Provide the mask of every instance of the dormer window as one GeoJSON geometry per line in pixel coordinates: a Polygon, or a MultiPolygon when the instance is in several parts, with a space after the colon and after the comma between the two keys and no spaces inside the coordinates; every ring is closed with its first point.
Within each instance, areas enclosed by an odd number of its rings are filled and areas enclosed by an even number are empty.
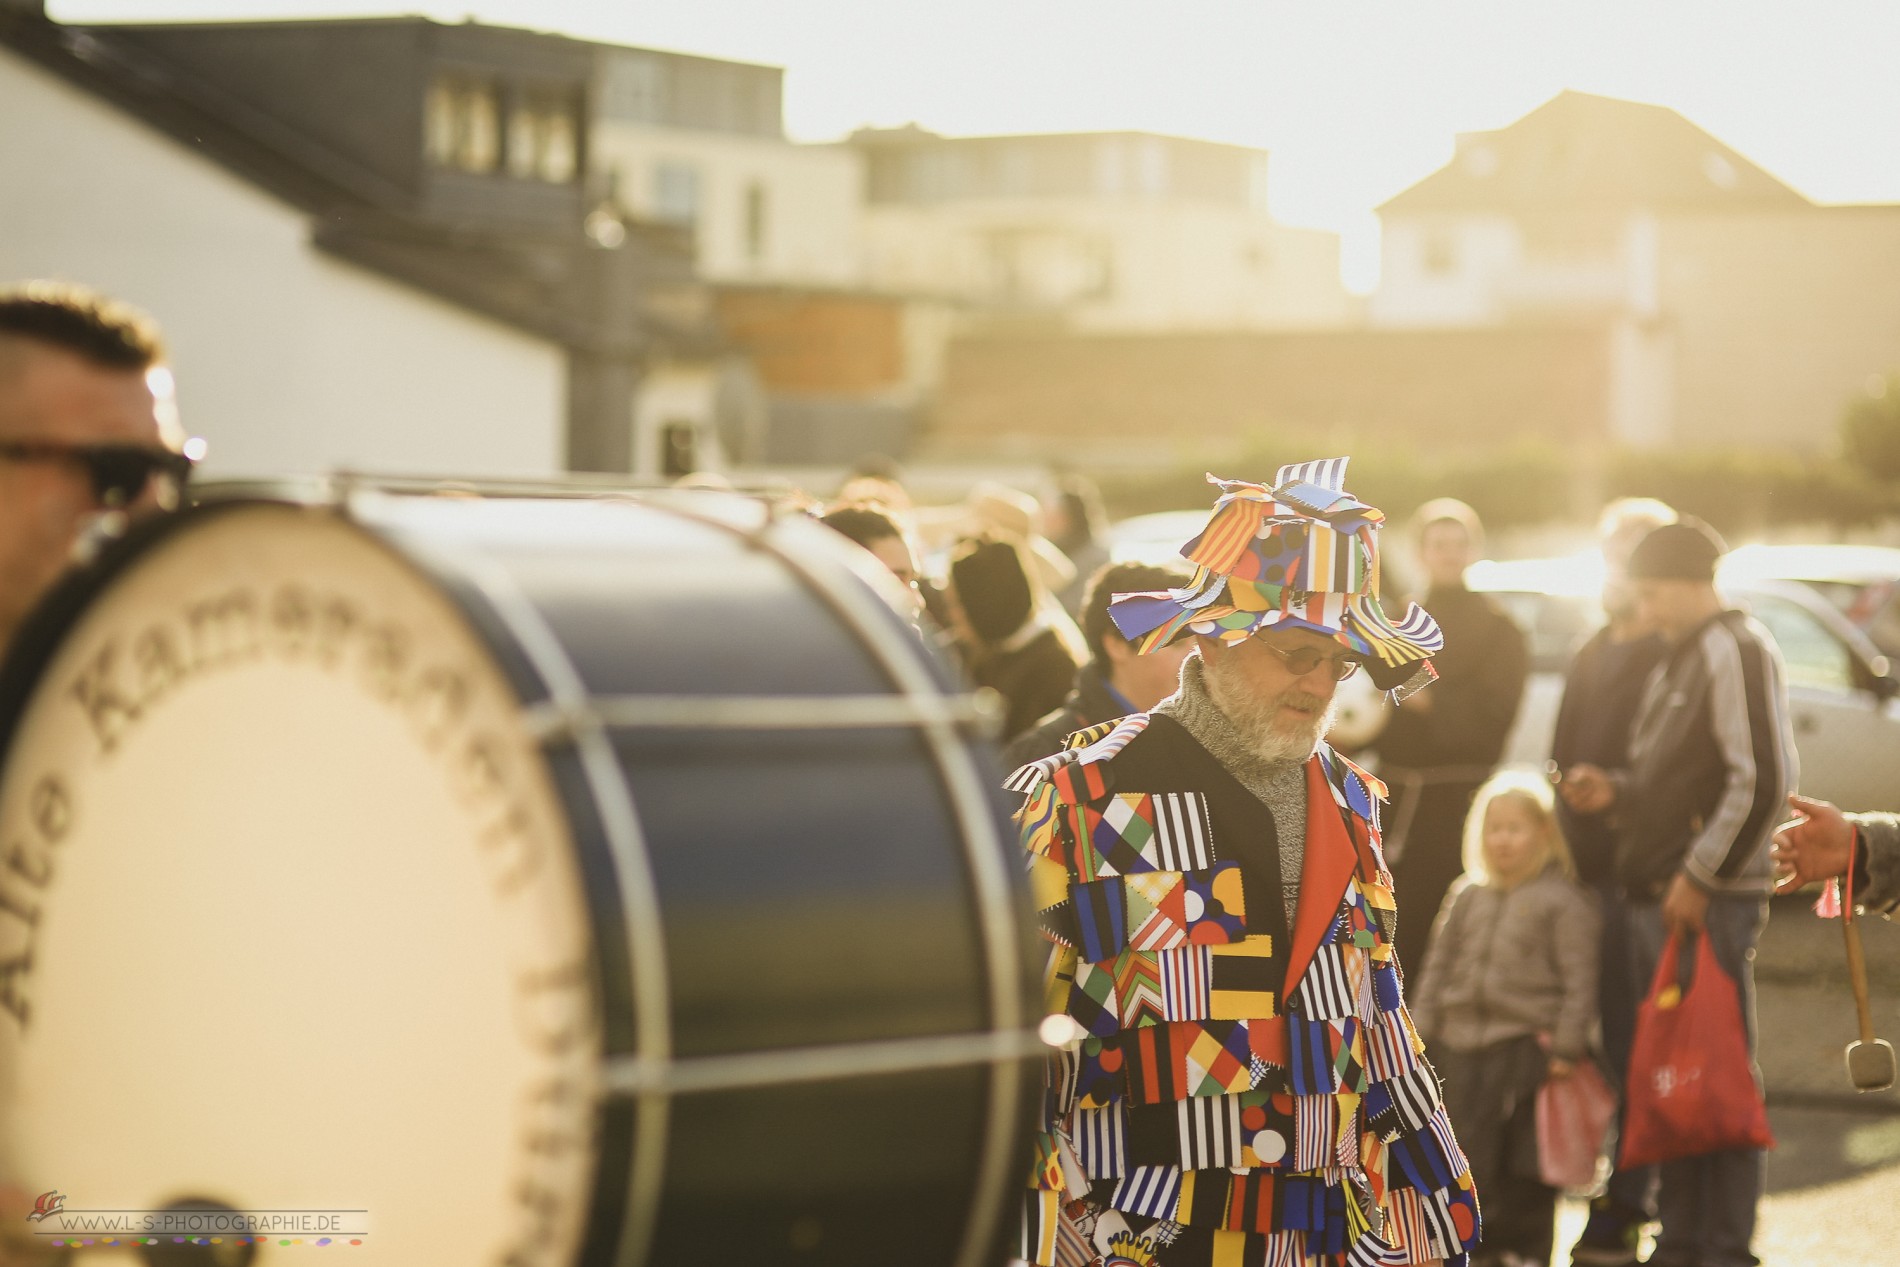
{"type": "Polygon", "coordinates": [[[533,179],[561,185],[574,181],[579,169],[579,128],[571,95],[558,91],[525,90],[517,93],[510,112],[507,142],[507,166],[510,174],[520,179],[533,179]]]}
{"type": "Polygon", "coordinates": [[[494,81],[459,75],[441,75],[436,78],[427,95],[425,113],[425,145],[429,159],[435,165],[480,174],[497,170],[502,154],[500,92],[494,81]]]}

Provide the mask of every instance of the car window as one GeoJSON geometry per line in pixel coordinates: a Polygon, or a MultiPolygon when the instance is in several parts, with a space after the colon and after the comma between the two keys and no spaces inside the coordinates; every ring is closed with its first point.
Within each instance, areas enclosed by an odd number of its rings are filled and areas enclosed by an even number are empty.
{"type": "Polygon", "coordinates": [[[1846,693],[1855,689],[1849,648],[1811,614],[1796,603],[1768,595],[1756,595],[1750,598],[1749,605],[1753,615],[1770,631],[1779,647],[1785,664],[1789,683],[1846,693]]]}

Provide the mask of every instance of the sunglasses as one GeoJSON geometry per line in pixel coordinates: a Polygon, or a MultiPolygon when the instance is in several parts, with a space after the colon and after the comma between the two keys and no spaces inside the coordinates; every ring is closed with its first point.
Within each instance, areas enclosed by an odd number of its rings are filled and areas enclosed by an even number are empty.
{"type": "Polygon", "coordinates": [[[27,462],[62,462],[85,469],[95,502],[105,508],[130,506],[144,494],[155,478],[161,480],[160,501],[174,503],[187,485],[193,468],[205,448],[202,440],[193,439],[182,452],[157,447],[128,444],[72,444],[47,440],[0,440],[0,459],[27,462]]]}
{"type": "Polygon", "coordinates": [[[1264,643],[1263,648],[1282,658],[1291,675],[1298,677],[1308,674],[1323,663],[1327,665],[1327,671],[1334,681],[1344,681],[1360,669],[1364,663],[1361,657],[1352,653],[1328,654],[1309,648],[1286,650],[1264,643]]]}

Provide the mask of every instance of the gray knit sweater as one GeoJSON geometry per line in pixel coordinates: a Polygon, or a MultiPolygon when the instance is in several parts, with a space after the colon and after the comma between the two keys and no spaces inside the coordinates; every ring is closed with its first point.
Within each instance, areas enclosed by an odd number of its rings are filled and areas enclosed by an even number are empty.
{"type": "Polygon", "coordinates": [[[1295,922],[1304,852],[1307,806],[1305,763],[1301,761],[1268,761],[1259,756],[1212,699],[1206,688],[1202,661],[1194,655],[1183,662],[1181,688],[1152,711],[1172,717],[1240,783],[1269,809],[1277,835],[1283,898],[1289,927],[1295,922]]]}
{"type": "Polygon", "coordinates": [[[1868,883],[1866,891],[1854,893],[1856,904],[1890,915],[1900,908],[1900,815],[1889,813],[1847,814],[1847,818],[1859,828],[1867,853],[1866,867],[1868,883]]]}

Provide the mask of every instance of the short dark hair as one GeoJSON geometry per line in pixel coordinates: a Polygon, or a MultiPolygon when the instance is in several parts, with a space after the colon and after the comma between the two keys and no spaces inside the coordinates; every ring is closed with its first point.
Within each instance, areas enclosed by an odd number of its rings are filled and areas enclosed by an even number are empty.
{"type": "Polygon", "coordinates": [[[102,367],[138,371],[151,368],[166,359],[156,323],[135,308],[78,285],[52,282],[29,282],[19,286],[0,289],[0,340],[11,338],[30,340],[68,350],[102,367]]]}
{"type": "Polygon", "coordinates": [[[876,505],[858,503],[837,507],[822,516],[820,522],[867,549],[875,542],[891,538],[903,538],[903,530],[887,511],[876,505]]]}
{"type": "Polygon", "coordinates": [[[1122,638],[1110,615],[1109,606],[1115,594],[1162,590],[1182,587],[1189,583],[1192,574],[1184,567],[1176,568],[1140,563],[1110,563],[1098,569],[1089,580],[1082,611],[1083,632],[1093,661],[1098,665],[1106,663],[1104,640],[1109,637],[1122,638]]]}
{"type": "Polygon", "coordinates": [[[986,536],[966,540],[957,547],[949,565],[950,581],[972,631],[985,644],[1001,643],[1022,627],[1034,613],[1039,596],[1036,584],[1019,549],[1011,540],[986,536]]]}

